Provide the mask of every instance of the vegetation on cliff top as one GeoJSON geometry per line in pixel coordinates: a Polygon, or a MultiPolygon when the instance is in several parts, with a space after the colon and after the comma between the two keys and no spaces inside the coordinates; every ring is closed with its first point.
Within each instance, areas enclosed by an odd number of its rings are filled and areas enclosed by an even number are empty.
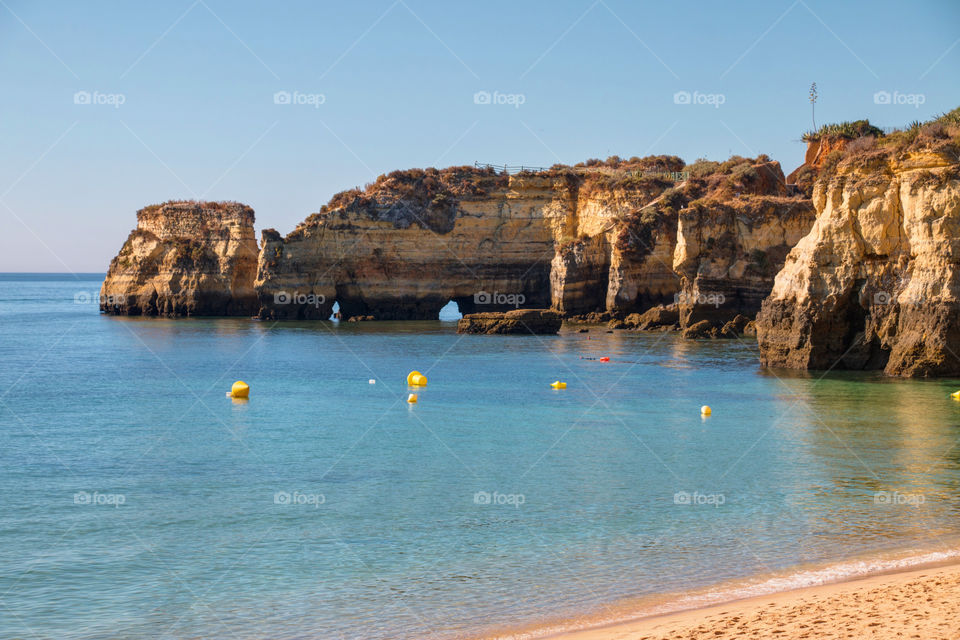
{"type": "MultiPolygon", "coordinates": [[[[680,157],[663,155],[622,159],[614,155],[605,160],[593,159],[572,166],[559,164],[540,171],[526,171],[511,177],[519,180],[539,178],[554,181],[552,187],[560,195],[577,199],[607,192],[626,218],[640,211],[656,198],[666,195],[657,206],[655,217],[673,214],[697,200],[714,201],[750,196],[787,197],[785,181],[779,165],[763,154],[755,158],[734,156],[723,162],[700,159],[688,166],[680,157]]],[[[510,185],[511,176],[491,168],[459,166],[443,169],[435,168],[400,170],[383,175],[367,185],[338,193],[316,213],[311,215],[287,237],[298,237],[309,227],[320,222],[332,223],[331,214],[348,224],[346,213],[363,211],[384,221],[390,221],[402,228],[414,223],[427,226],[441,233],[451,230],[455,217],[457,203],[464,199],[483,198],[510,185]]],[[[655,222],[649,218],[644,224],[655,222]]]]}
{"type": "Polygon", "coordinates": [[[226,211],[232,209],[237,209],[246,210],[251,208],[248,205],[234,201],[209,201],[187,200],[169,200],[162,203],[149,205],[139,210],[138,215],[155,213],[164,207],[171,206],[185,207],[193,209],[221,211],[226,211]]]}
{"type": "Polygon", "coordinates": [[[667,189],[651,204],[622,217],[623,225],[617,235],[615,242],[620,251],[641,258],[652,251],[657,233],[675,232],[677,217],[682,210],[692,211],[697,215],[726,216],[733,215],[748,221],[771,215],[786,215],[794,212],[798,215],[811,207],[810,200],[800,194],[788,195],[783,174],[778,164],[762,153],[754,159],[734,156],[722,163],[701,159],[685,167],[690,176],[686,181],[667,189]]]}
{"type": "Polygon", "coordinates": [[[801,139],[805,142],[815,142],[825,138],[830,139],[844,139],[851,140],[865,136],[882,136],[883,132],[880,128],[873,126],[867,119],[850,122],[846,122],[826,124],[816,130],[808,131],[803,134],[801,139]]]}
{"type": "MultiPolygon", "coordinates": [[[[330,212],[338,210],[352,211],[373,207],[388,207],[400,200],[408,206],[426,207],[435,206],[465,198],[483,198],[492,191],[505,188],[511,176],[493,169],[469,166],[456,166],[443,169],[434,168],[399,170],[379,176],[373,183],[336,193],[317,213],[307,218],[306,223],[320,221],[330,212]]],[[[731,188],[748,188],[753,176],[749,167],[754,161],[736,156],[724,162],[699,161],[689,167],[677,156],[660,155],[625,159],[613,155],[605,160],[593,159],[573,165],[556,164],[542,171],[525,171],[513,177],[540,177],[570,180],[571,187],[585,195],[602,189],[660,193],[678,182],[671,174],[688,171],[692,178],[705,178],[709,175],[722,175],[731,188]]],[[[767,156],[761,156],[756,162],[771,162],[767,156]]]]}
{"type": "Polygon", "coordinates": [[[960,160],[960,107],[927,121],[915,121],[906,127],[888,132],[871,133],[852,139],[839,149],[832,151],[824,158],[819,171],[819,179],[829,179],[840,165],[864,168],[873,166],[878,169],[893,159],[902,158],[908,154],[922,151],[934,153],[946,153],[960,160]]]}

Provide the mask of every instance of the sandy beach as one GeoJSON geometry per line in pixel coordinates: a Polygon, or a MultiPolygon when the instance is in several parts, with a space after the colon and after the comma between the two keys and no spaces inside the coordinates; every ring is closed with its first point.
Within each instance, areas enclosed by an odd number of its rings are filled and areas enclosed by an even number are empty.
{"type": "Polygon", "coordinates": [[[960,563],[948,566],[871,577],[848,582],[811,587],[694,610],[551,636],[561,640],[700,640],[709,638],[794,639],[909,638],[928,640],[959,639],[960,632],[960,563]]]}

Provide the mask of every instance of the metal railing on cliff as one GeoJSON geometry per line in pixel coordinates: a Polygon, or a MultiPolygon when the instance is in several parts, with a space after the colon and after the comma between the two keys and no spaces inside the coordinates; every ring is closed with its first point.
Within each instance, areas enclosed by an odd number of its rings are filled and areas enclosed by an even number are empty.
{"type": "Polygon", "coordinates": [[[549,170],[549,167],[543,167],[519,165],[499,165],[475,162],[475,167],[481,169],[491,169],[498,173],[505,173],[512,175],[524,172],[530,172],[537,173],[549,170]]]}

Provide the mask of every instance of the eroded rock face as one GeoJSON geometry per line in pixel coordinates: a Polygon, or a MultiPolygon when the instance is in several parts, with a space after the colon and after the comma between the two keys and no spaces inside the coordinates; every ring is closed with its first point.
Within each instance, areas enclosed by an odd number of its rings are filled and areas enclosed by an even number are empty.
{"type": "Polygon", "coordinates": [[[457,333],[476,334],[523,334],[552,335],[558,333],[562,325],[562,318],[558,312],[547,309],[523,309],[506,312],[491,312],[471,314],[466,315],[458,321],[457,333]]]}
{"type": "Polygon", "coordinates": [[[255,314],[259,306],[253,284],[257,268],[258,252],[254,232],[254,211],[248,206],[237,203],[189,202],[172,202],[144,208],[137,212],[137,226],[111,263],[101,290],[101,312],[123,315],[192,316],[204,315],[247,316],[255,314]]]}
{"type": "Polygon", "coordinates": [[[681,325],[686,327],[705,320],[715,327],[720,327],[738,315],[755,316],[772,287],[775,275],[782,266],[789,251],[809,230],[814,220],[814,210],[809,200],[779,196],[741,196],[725,201],[710,200],[699,202],[681,212],[678,227],[678,238],[674,258],[674,271],[681,276],[681,292],[678,297],[681,325]]]}
{"type": "MultiPolygon", "coordinates": [[[[365,190],[343,193],[285,238],[270,230],[264,232],[257,285],[262,318],[328,318],[336,301],[342,317],[371,316],[377,319],[436,319],[439,310],[453,299],[462,313],[551,307],[567,316],[606,311],[614,241],[622,226],[621,219],[638,210],[673,183],[655,179],[620,180],[601,173],[579,174],[568,169],[510,176],[464,167],[442,170],[397,172],[381,178],[365,190]],[[308,297],[312,304],[297,303],[308,297]]],[[[645,256],[617,256],[617,263],[642,274],[645,256]]],[[[644,304],[642,285],[634,285],[633,299],[624,301],[627,306],[644,304]]]]}
{"type": "MultiPolygon", "coordinates": [[[[738,315],[753,317],[759,310],[788,251],[810,229],[814,216],[811,201],[796,192],[789,193],[779,164],[762,155],[754,160],[735,157],[724,163],[697,163],[689,181],[665,192],[642,212],[651,240],[640,244],[651,249],[651,263],[670,264],[675,294],[672,300],[654,299],[651,303],[665,303],[679,312],[679,326],[688,337],[723,333],[723,326],[738,315]],[[708,322],[695,331],[685,330],[704,321],[708,322]],[[671,256],[662,255],[670,245],[674,249],[671,256]]],[[[638,324],[658,329],[663,325],[644,320],[638,324]]],[[[638,236],[644,233],[641,226],[631,235],[638,236]]]]}
{"type": "Polygon", "coordinates": [[[801,197],[786,195],[780,166],[765,157],[696,163],[689,175],[678,175],[684,164],[678,157],[661,156],[509,175],[472,167],[396,171],[365,187],[341,193],[285,237],[271,229],[264,230],[255,275],[252,266],[253,212],[243,205],[181,202],[149,207],[138,213],[139,226],[112,264],[104,288],[106,312],[157,315],[247,315],[279,319],[328,319],[339,304],[339,319],[385,320],[436,319],[441,308],[453,300],[464,314],[550,307],[565,317],[596,321],[619,320],[660,305],[675,305],[681,328],[707,318],[719,329],[738,313],[753,315],[792,241],[803,235],[809,203],[801,197]]]}
{"type": "Polygon", "coordinates": [[[612,236],[605,305],[607,310],[619,317],[643,311],[657,305],[673,303],[680,288],[680,280],[673,269],[673,259],[677,238],[677,227],[678,217],[674,209],[659,209],[655,202],[636,214],[627,218],[613,230],[612,236]]]}
{"type": "Polygon", "coordinates": [[[379,320],[436,319],[440,309],[453,299],[464,314],[479,310],[499,311],[524,306],[549,307],[549,276],[554,240],[554,221],[563,221],[565,198],[552,180],[529,177],[508,178],[489,174],[474,175],[447,176],[456,193],[437,176],[433,190],[420,177],[408,190],[402,179],[390,180],[375,192],[348,194],[283,238],[271,231],[265,231],[256,286],[260,294],[261,316],[275,318],[329,318],[334,301],[339,303],[341,317],[372,316],[379,320]],[[298,301],[311,296],[320,303],[304,304],[298,301]]]}
{"type": "Polygon", "coordinates": [[[960,375],[960,201],[960,167],[954,153],[915,152],[898,159],[881,153],[845,161],[815,185],[814,201],[818,214],[813,228],[790,253],[757,320],[757,335],[765,366],[810,369],[884,369],[887,374],[903,376],[960,375]]]}

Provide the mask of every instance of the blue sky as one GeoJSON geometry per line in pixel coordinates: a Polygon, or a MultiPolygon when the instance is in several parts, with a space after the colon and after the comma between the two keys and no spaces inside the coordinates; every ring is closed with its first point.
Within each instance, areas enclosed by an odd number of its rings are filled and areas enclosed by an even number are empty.
{"type": "Polygon", "coordinates": [[[0,0],[0,69],[5,97],[0,102],[0,271],[103,271],[135,224],[135,211],[146,204],[177,198],[229,199],[248,203],[257,211],[257,229],[273,227],[285,234],[338,191],[363,184],[392,169],[480,162],[542,165],[615,155],[677,154],[687,160],[767,153],[790,171],[802,160],[801,133],[811,127],[808,85],[818,83],[817,123],[866,117],[876,124],[892,127],[960,106],[960,3],[951,0],[904,3],[803,0],[648,2],[609,0],[462,3],[421,0],[329,2],[189,0],[155,3],[0,0]],[[874,101],[881,90],[892,94],[891,105],[874,101]],[[691,95],[690,104],[675,103],[677,91],[691,95]]]}

